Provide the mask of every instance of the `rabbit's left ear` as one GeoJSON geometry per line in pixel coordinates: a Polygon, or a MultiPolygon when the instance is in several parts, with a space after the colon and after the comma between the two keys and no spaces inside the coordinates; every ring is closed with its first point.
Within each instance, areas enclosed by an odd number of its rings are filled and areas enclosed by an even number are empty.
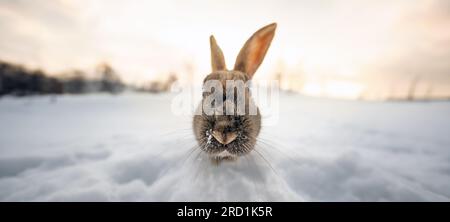
{"type": "Polygon", "coordinates": [[[224,56],[222,51],[218,45],[213,35],[211,35],[210,38],[211,57],[212,72],[213,71],[226,70],[226,66],[224,56]]]}
{"type": "Polygon", "coordinates": [[[234,70],[240,71],[246,73],[251,79],[262,62],[270,45],[275,33],[276,27],[276,23],[271,24],[266,26],[262,28],[253,34],[247,41],[239,53],[235,63],[234,70]]]}

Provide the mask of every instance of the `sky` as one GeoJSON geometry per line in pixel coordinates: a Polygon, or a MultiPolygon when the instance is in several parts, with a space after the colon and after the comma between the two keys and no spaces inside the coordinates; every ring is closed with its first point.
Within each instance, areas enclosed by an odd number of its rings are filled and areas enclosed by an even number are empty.
{"type": "Polygon", "coordinates": [[[108,0],[89,1],[85,0],[0,0],[0,59],[25,65],[31,68],[43,69],[55,75],[74,68],[88,70],[103,62],[110,63],[127,83],[140,84],[153,79],[164,79],[170,71],[185,75],[190,72],[200,79],[210,73],[209,35],[214,34],[225,55],[228,68],[232,68],[237,54],[244,43],[256,29],[273,22],[278,22],[277,33],[265,59],[255,78],[264,79],[272,78],[275,73],[283,73],[282,85],[311,95],[354,98],[359,97],[372,97],[405,96],[414,79],[418,79],[416,94],[421,95],[446,96],[450,95],[450,16],[450,2],[446,0],[429,0],[417,1],[399,0],[335,1],[331,0],[303,1],[276,0],[266,1],[239,1],[235,0],[197,1],[170,0],[166,1],[108,0]]]}

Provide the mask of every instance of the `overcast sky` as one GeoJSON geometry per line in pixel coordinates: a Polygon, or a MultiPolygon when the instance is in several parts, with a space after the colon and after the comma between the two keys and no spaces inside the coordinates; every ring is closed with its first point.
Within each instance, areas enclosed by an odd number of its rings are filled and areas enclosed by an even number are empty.
{"type": "Polygon", "coordinates": [[[210,73],[208,36],[214,34],[225,55],[229,69],[233,65],[236,55],[247,38],[259,28],[272,22],[279,23],[276,36],[258,75],[263,78],[281,67],[288,73],[301,74],[304,84],[328,81],[343,81],[355,83],[373,91],[403,90],[414,76],[420,76],[422,92],[433,86],[435,93],[442,93],[450,90],[450,0],[424,0],[420,1],[400,0],[334,1],[330,0],[302,1],[239,1],[235,0],[199,1],[169,0],[165,1],[75,0],[0,0],[0,59],[25,64],[30,67],[43,69],[55,73],[74,68],[88,69],[101,62],[110,62],[127,82],[137,82],[158,77],[170,71],[182,72],[188,63],[194,65],[196,75],[200,77],[210,73]]]}

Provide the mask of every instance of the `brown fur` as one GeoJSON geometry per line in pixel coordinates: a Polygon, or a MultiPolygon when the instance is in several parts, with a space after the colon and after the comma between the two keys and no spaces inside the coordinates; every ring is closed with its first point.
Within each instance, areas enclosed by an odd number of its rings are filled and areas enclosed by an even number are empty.
{"type": "MultiPolygon", "coordinates": [[[[256,139],[261,129],[261,116],[258,109],[256,115],[249,115],[249,104],[255,104],[247,87],[244,94],[245,101],[245,115],[216,115],[208,116],[203,112],[193,117],[193,128],[194,134],[201,149],[211,155],[215,161],[228,160],[232,160],[239,156],[249,153],[254,147],[256,143],[256,139]],[[232,156],[219,157],[215,155],[222,153],[223,151],[227,151],[232,156]]],[[[214,37],[210,36],[212,73],[205,77],[204,82],[211,80],[217,80],[221,82],[223,87],[224,96],[225,98],[227,80],[241,80],[245,83],[251,79],[259,66],[262,62],[273,38],[276,27],[275,22],[260,29],[254,34],[247,41],[241,50],[238,56],[233,70],[227,70],[223,54],[214,37]]],[[[202,110],[202,102],[198,107],[202,110]]]]}

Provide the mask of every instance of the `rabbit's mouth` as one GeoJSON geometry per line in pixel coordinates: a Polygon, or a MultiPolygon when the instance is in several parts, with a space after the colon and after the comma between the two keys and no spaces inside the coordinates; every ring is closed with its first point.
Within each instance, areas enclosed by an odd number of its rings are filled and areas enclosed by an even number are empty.
{"type": "Polygon", "coordinates": [[[204,151],[214,158],[225,159],[235,159],[239,156],[244,155],[248,153],[252,150],[253,146],[248,140],[246,136],[242,135],[242,133],[238,133],[235,139],[231,142],[224,144],[223,140],[217,138],[213,136],[212,130],[208,130],[206,133],[206,143],[204,143],[202,147],[204,151]]]}

